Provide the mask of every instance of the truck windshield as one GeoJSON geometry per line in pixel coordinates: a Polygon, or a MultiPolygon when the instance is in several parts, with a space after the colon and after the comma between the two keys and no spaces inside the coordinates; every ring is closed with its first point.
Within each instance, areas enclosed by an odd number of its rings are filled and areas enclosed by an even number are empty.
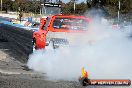
{"type": "Polygon", "coordinates": [[[53,28],[58,29],[62,29],[75,30],[87,30],[88,28],[88,21],[84,19],[76,18],[56,18],[53,23],[53,28]]]}

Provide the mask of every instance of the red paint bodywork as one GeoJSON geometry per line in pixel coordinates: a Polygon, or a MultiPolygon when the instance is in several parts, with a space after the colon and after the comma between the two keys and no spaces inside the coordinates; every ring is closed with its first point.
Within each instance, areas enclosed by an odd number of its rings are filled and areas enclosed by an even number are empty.
{"type": "Polygon", "coordinates": [[[53,22],[55,19],[56,18],[74,18],[87,20],[85,21],[89,23],[90,21],[91,23],[91,19],[84,16],[80,16],[70,15],[55,15],[48,17],[50,18],[49,22],[47,26],[47,28],[45,31],[44,27],[47,21],[47,18],[41,18],[40,21],[40,26],[38,31],[33,33],[33,39],[35,40],[36,44],[36,48],[39,49],[45,48],[46,44],[46,35],[49,31],[52,32],[68,32],[66,33],[70,32],[74,33],[75,32],[84,32],[84,30],[69,30],[71,29],[67,30],[63,29],[58,28],[60,29],[53,28],[53,22]]]}

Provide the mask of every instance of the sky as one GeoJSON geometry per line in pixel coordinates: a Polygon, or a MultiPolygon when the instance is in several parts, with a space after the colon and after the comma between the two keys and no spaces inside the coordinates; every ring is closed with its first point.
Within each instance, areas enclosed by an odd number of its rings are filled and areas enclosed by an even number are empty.
{"type": "MultiPolygon", "coordinates": [[[[86,2],[86,0],[76,0],[78,3],[82,2],[86,2]]],[[[71,0],[61,0],[61,1],[66,3],[70,1],[71,0]]],[[[54,2],[57,0],[48,0],[54,2]]],[[[41,0],[36,0],[39,1],[41,0]]],[[[11,0],[13,1],[15,0],[11,0]]]]}
{"type": "MultiPolygon", "coordinates": [[[[87,0],[77,0],[77,2],[85,2],[87,0]]],[[[71,0],[61,0],[64,2],[69,2],[71,0]]]]}
{"type": "MultiPolygon", "coordinates": [[[[75,0],[79,3],[82,2],[86,2],[86,0],[75,0]]],[[[66,3],[70,1],[71,0],[60,0],[66,3]]],[[[53,2],[57,0],[52,0],[53,2]]]]}

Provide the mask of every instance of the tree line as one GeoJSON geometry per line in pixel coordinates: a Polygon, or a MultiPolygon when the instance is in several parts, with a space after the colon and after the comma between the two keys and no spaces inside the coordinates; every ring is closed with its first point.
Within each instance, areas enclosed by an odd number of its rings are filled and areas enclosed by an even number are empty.
{"type": "MultiPolygon", "coordinates": [[[[119,0],[86,0],[86,2],[76,3],[76,9],[74,12],[74,2],[78,0],[71,0],[67,3],[65,3],[60,0],[59,1],[58,3],[62,4],[62,13],[73,14],[81,14],[85,12],[87,10],[91,8],[98,8],[98,6],[106,8],[110,14],[113,14],[119,10],[119,0]]],[[[42,0],[3,0],[3,10],[7,12],[8,11],[19,11],[28,12],[39,13],[40,11],[42,0]]],[[[132,7],[132,0],[120,0],[121,6],[120,11],[123,15],[123,13],[127,13],[131,11],[132,7]]]]}
{"type": "Polygon", "coordinates": [[[35,0],[34,1],[30,0],[3,0],[3,6],[2,10],[7,12],[8,11],[19,11],[28,12],[39,13],[40,7],[40,2],[35,0]]]}

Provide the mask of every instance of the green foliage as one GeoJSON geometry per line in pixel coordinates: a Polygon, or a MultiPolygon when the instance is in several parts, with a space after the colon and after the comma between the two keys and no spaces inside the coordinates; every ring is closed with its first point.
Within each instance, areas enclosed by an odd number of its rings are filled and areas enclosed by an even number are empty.
{"type": "Polygon", "coordinates": [[[85,13],[87,9],[88,9],[86,4],[84,3],[79,3],[81,4],[77,4],[76,7],[76,12],[75,10],[76,14],[81,14],[85,13]]]}
{"type": "Polygon", "coordinates": [[[75,12],[74,9],[74,3],[72,2],[67,3],[65,4],[64,2],[62,8],[62,13],[67,14],[83,14],[88,8],[87,9],[87,4],[82,2],[83,3],[80,3],[76,4],[75,8],[75,12]]]}
{"type": "MultiPolygon", "coordinates": [[[[98,5],[103,6],[106,8],[107,8],[108,11],[111,15],[117,13],[117,12],[119,9],[119,0],[87,0],[87,2],[85,3],[76,3],[76,9],[74,12],[74,1],[76,0],[71,0],[71,1],[67,3],[63,3],[62,1],[59,3],[62,3],[62,12],[66,14],[82,14],[87,10],[90,8],[95,7],[98,5]]],[[[8,0],[3,0],[3,10],[7,11],[6,12],[10,10],[11,11],[20,11],[18,10],[25,12],[30,12],[39,13],[40,7],[40,1],[38,0],[14,0],[16,1],[8,0]]],[[[120,0],[121,4],[121,7],[120,12],[123,13],[127,13],[131,11],[132,7],[132,0],[120,0]]]]}
{"type": "Polygon", "coordinates": [[[129,12],[131,12],[132,6],[132,0],[92,0],[87,0],[87,4],[89,8],[96,6],[97,4],[101,4],[100,5],[105,7],[106,9],[107,7],[108,13],[109,11],[111,15],[117,13],[117,12],[119,9],[119,1],[120,1],[120,6],[121,4],[120,8],[121,6],[120,11],[123,15],[125,12],[125,14],[129,12]],[[99,1],[100,1],[100,2],[99,3],[99,1]]]}
{"type": "Polygon", "coordinates": [[[30,12],[39,13],[40,3],[41,2],[37,1],[32,2],[31,0],[14,0],[16,1],[8,0],[3,0],[3,10],[7,11],[5,12],[10,11],[21,11],[19,12],[23,11],[26,12],[30,12]]]}

